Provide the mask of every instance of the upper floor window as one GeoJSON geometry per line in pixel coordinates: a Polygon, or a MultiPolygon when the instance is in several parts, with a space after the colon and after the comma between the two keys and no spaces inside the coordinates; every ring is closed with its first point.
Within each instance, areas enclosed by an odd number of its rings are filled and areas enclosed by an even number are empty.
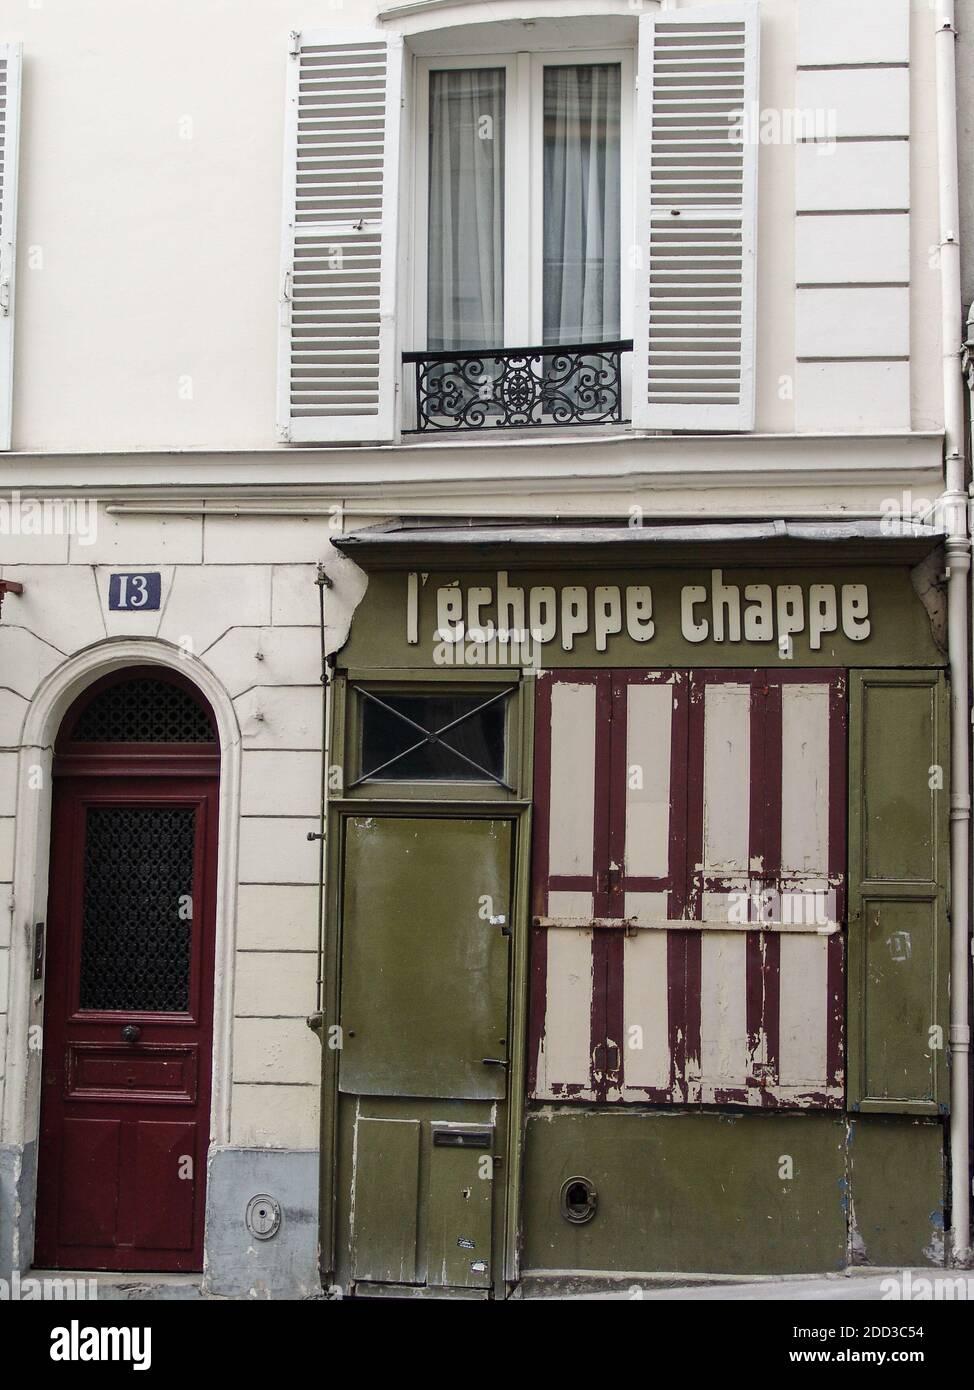
{"type": "Polygon", "coordinates": [[[416,141],[414,339],[417,346],[417,425],[443,428],[470,423],[474,414],[489,426],[622,418],[622,395],[617,346],[613,363],[601,349],[618,343],[630,314],[629,296],[623,293],[622,242],[631,214],[622,171],[628,164],[633,88],[632,55],[613,51],[581,62],[578,55],[525,54],[479,59],[430,60],[419,65],[416,141]],[[425,353],[460,354],[437,362],[421,355],[425,353]],[[536,350],[548,346],[571,350],[555,355],[536,350]],[[486,349],[514,350],[498,357],[482,351],[486,349]]]}
{"type": "Polygon", "coordinates": [[[568,63],[537,54],[523,62],[513,58],[474,67],[467,60],[424,68],[425,170],[420,166],[418,241],[426,241],[417,302],[426,301],[425,346],[431,350],[596,342],[620,337],[622,204],[621,167],[623,64],[628,98],[632,100],[631,63],[622,55],[609,62],[568,63]],[[527,67],[527,81],[519,80],[518,66],[527,67]]]}
{"type": "Polygon", "coordinates": [[[501,52],[521,31],[498,23],[448,28],[436,43],[381,30],[328,30],[293,36],[288,109],[288,190],[278,398],[281,438],[297,443],[397,440],[401,431],[632,422],[644,430],[734,431],[753,427],[757,144],[746,132],[745,114],[758,109],[758,0],[726,0],[723,4],[564,21],[538,20],[534,52],[501,52]]]}

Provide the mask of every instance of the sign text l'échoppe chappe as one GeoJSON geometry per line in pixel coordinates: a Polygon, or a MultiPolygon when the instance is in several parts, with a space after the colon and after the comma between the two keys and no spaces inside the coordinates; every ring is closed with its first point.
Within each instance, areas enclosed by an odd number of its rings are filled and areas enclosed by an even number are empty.
{"type": "MultiPolygon", "coordinates": [[[[407,574],[407,642],[415,644],[425,637],[445,643],[530,642],[542,645],[557,642],[570,653],[578,638],[593,634],[596,651],[606,652],[611,636],[625,631],[633,642],[650,642],[657,633],[652,584],[528,585],[510,584],[507,571],[497,571],[496,583],[462,586],[458,581],[436,588],[436,628],[432,634],[420,634],[420,584],[427,578],[414,571],[407,574]]],[[[712,569],[709,584],[686,584],[680,589],[679,616],[682,635],[687,642],[760,643],[787,645],[791,638],[806,633],[810,650],[820,651],[824,637],[840,630],[849,641],[861,642],[870,635],[869,594],[866,583],[749,583],[741,585],[725,581],[722,569],[712,569]]]]}

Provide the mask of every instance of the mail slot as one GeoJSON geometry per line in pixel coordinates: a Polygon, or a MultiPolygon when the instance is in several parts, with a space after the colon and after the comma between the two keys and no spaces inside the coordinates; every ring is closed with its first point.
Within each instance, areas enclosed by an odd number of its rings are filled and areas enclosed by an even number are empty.
{"type": "Polygon", "coordinates": [[[448,1130],[436,1128],[433,1133],[433,1146],[475,1148],[488,1149],[491,1144],[491,1130],[448,1130]]]}

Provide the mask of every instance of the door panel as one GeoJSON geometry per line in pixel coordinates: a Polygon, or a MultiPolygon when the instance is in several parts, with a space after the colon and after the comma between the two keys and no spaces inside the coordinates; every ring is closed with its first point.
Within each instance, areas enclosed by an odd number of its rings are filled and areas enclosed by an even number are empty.
{"type": "Polygon", "coordinates": [[[52,832],[51,883],[48,917],[42,1102],[35,1262],[46,1266],[130,1270],[193,1270],[201,1268],[206,1156],[209,1133],[215,874],[218,781],[210,775],[92,773],[56,777],[52,832]]]}
{"type": "Polygon", "coordinates": [[[419,1208],[421,1123],[417,1120],[360,1117],[358,1121],[356,1135],[356,1191],[360,1190],[365,1198],[357,1210],[354,1227],[354,1277],[358,1280],[412,1284],[417,1280],[417,1245],[419,1208]],[[391,1173],[396,1173],[396,1182],[388,1182],[391,1173]]]}
{"type": "Polygon", "coordinates": [[[502,930],[510,921],[511,825],[506,820],[373,817],[350,817],[345,826],[345,839],[340,1089],[348,1094],[483,1099],[504,1097],[507,1069],[483,1059],[506,1059],[508,938],[502,930]]]}

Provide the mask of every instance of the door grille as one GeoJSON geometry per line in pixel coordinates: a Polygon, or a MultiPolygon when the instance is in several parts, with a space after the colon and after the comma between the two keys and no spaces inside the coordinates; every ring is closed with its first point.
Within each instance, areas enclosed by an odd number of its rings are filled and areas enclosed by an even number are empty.
{"type": "Polygon", "coordinates": [[[85,862],[79,1007],[84,1010],[184,1013],[189,1010],[193,877],[196,813],[193,807],[89,807],[86,818],[85,862]]]}
{"type": "Polygon", "coordinates": [[[90,743],[215,743],[215,732],[207,712],[181,687],[159,679],[140,677],[110,686],[92,700],[82,712],[70,736],[70,741],[90,743]]]}

